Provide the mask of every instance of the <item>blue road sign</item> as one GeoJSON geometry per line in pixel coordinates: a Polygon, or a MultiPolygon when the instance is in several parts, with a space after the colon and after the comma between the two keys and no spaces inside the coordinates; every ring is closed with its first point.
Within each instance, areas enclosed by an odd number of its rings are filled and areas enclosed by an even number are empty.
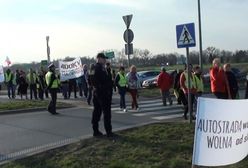
{"type": "Polygon", "coordinates": [[[189,23],[187,24],[177,25],[176,27],[177,43],[177,47],[179,48],[194,47],[196,44],[195,36],[195,32],[194,23],[189,23]]]}

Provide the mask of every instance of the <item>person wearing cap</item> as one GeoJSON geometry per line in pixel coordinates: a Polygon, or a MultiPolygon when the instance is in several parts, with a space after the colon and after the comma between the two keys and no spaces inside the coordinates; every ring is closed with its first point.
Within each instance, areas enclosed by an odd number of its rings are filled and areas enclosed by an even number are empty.
{"type": "Polygon", "coordinates": [[[169,90],[172,86],[172,81],[173,81],[171,76],[167,73],[165,67],[161,67],[161,72],[158,77],[157,82],[157,84],[160,89],[162,97],[163,105],[165,106],[167,105],[166,101],[167,97],[170,104],[171,106],[173,102],[171,98],[169,90]]]}
{"type": "Polygon", "coordinates": [[[45,89],[49,90],[51,96],[51,100],[48,106],[48,112],[49,112],[54,115],[59,113],[56,112],[56,105],[57,95],[57,91],[59,87],[59,80],[55,72],[55,68],[54,64],[50,64],[48,67],[49,69],[50,70],[46,73],[45,78],[47,86],[47,88],[45,89]]]}
{"type": "Polygon", "coordinates": [[[99,123],[101,116],[102,112],[104,116],[104,125],[107,136],[108,137],[112,137],[115,135],[112,133],[111,116],[111,92],[112,88],[110,88],[109,84],[111,79],[108,76],[105,66],[107,57],[102,53],[98,53],[97,56],[97,62],[94,67],[94,69],[93,82],[92,82],[94,90],[93,95],[93,100],[94,108],[92,116],[92,118],[93,136],[97,137],[98,136],[102,136],[103,134],[99,130],[99,123]]]}

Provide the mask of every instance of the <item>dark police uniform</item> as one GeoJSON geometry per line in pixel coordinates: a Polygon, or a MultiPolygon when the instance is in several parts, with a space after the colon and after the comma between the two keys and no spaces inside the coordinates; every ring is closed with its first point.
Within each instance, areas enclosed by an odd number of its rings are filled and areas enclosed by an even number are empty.
{"type": "Polygon", "coordinates": [[[108,136],[112,136],[112,132],[111,117],[111,94],[112,86],[110,86],[111,80],[108,76],[107,72],[105,68],[102,64],[96,62],[95,67],[95,72],[93,78],[93,85],[94,89],[93,94],[93,100],[94,108],[92,118],[92,123],[94,134],[92,135],[97,136],[102,135],[102,134],[99,130],[99,124],[98,124],[100,120],[102,112],[103,112],[104,118],[104,125],[107,135],[108,136]]]}

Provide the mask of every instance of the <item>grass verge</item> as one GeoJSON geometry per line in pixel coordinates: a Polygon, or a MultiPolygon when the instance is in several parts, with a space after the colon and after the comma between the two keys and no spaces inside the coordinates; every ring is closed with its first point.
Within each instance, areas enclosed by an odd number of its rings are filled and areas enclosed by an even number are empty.
{"type": "MultiPolygon", "coordinates": [[[[37,108],[44,108],[42,107],[46,108],[49,102],[46,100],[42,101],[38,100],[10,100],[12,101],[0,103],[0,113],[1,111],[12,110],[20,109],[37,108]]],[[[57,107],[72,107],[72,105],[67,103],[61,102],[57,102],[57,107]]]]}
{"type": "MultiPolygon", "coordinates": [[[[10,163],[1,166],[4,168],[24,168],[28,167],[37,168],[187,168],[191,167],[192,152],[194,128],[194,124],[182,123],[165,123],[161,124],[154,124],[137,128],[119,132],[118,135],[119,135],[115,141],[107,138],[90,138],[67,146],[52,150],[30,157],[10,163]]],[[[246,159],[234,165],[225,168],[248,168],[248,157],[246,159]]]]}

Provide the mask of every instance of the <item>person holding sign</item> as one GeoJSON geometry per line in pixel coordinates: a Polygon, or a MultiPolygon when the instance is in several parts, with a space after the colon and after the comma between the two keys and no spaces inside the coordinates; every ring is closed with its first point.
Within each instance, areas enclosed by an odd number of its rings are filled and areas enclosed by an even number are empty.
{"type": "Polygon", "coordinates": [[[222,68],[220,65],[220,60],[219,58],[215,58],[213,61],[213,66],[210,70],[210,76],[211,90],[214,95],[219,99],[226,99],[228,98],[227,87],[227,81],[224,70],[222,68]]]}

